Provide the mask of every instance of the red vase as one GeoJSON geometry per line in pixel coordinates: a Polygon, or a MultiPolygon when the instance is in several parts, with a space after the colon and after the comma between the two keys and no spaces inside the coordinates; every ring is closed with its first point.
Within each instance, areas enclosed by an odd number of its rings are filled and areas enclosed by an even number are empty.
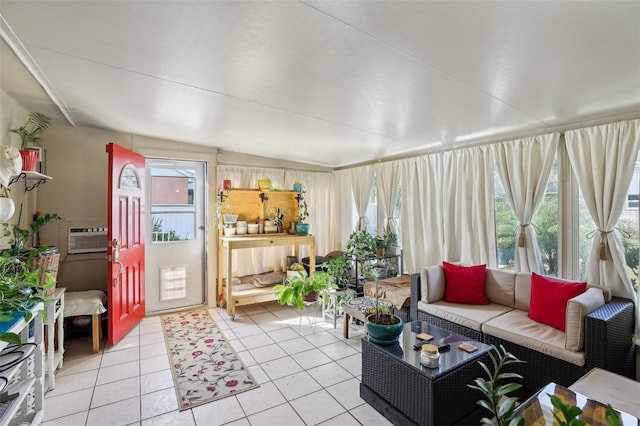
{"type": "Polygon", "coordinates": [[[37,165],[39,152],[35,150],[19,150],[22,158],[22,171],[35,171],[37,165]]]}

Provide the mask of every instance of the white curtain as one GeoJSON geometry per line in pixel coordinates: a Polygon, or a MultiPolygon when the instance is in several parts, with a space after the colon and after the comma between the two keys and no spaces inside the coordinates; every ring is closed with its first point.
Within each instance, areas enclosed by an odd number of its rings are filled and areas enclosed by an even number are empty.
{"type": "Polygon", "coordinates": [[[497,266],[496,252],[494,208],[493,163],[488,147],[484,146],[445,152],[443,156],[443,203],[439,205],[443,210],[443,220],[444,244],[443,259],[470,264],[484,263],[493,268],[497,266]]]}
{"type": "Polygon", "coordinates": [[[640,143],[640,120],[634,120],[565,132],[566,144],[570,162],[579,184],[587,208],[595,223],[599,233],[595,238],[588,262],[586,279],[590,283],[603,285],[611,289],[613,295],[633,299],[637,298],[628,274],[622,245],[614,229],[625,203],[630,182],[632,177],[640,143]]]}
{"type": "Polygon", "coordinates": [[[406,273],[417,273],[423,267],[440,263],[443,258],[443,237],[442,180],[443,170],[441,153],[398,161],[402,189],[402,206],[401,219],[402,227],[403,257],[406,273]]]}
{"type": "MultiPolygon", "coordinates": [[[[293,188],[293,184],[297,180],[305,187],[306,191],[305,197],[308,205],[309,216],[307,221],[310,225],[310,233],[315,236],[316,254],[321,256],[331,251],[331,223],[333,198],[332,187],[332,177],[331,173],[321,172],[314,172],[291,170],[287,170],[285,174],[285,189],[293,188]]],[[[305,257],[309,255],[308,246],[305,245],[300,248],[300,256],[305,257]]]]}
{"type": "Polygon", "coordinates": [[[377,178],[378,202],[381,203],[384,214],[384,225],[382,229],[386,232],[392,232],[397,235],[398,233],[397,221],[393,214],[397,200],[398,192],[398,188],[400,184],[399,161],[391,161],[393,162],[378,163],[374,165],[374,170],[376,174],[377,178]]]}
{"type": "Polygon", "coordinates": [[[490,146],[500,178],[511,206],[520,225],[517,234],[514,268],[516,272],[529,272],[544,273],[543,265],[534,230],[531,225],[532,219],[546,192],[546,186],[556,153],[559,137],[558,133],[544,135],[511,141],[490,146]]]}
{"type": "Polygon", "coordinates": [[[371,192],[371,188],[373,183],[373,166],[368,165],[351,169],[351,181],[353,197],[357,213],[359,218],[356,224],[355,230],[366,229],[366,214],[371,192]]]}
{"type": "Polygon", "coordinates": [[[331,219],[331,246],[328,251],[338,250],[343,251],[346,249],[346,242],[352,230],[353,202],[351,184],[351,170],[346,169],[333,172],[332,188],[333,192],[332,221],[331,219]]]}

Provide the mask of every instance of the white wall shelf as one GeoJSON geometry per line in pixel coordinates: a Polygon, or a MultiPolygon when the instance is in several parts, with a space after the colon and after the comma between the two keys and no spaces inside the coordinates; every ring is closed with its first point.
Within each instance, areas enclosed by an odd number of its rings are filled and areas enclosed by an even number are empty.
{"type": "Polygon", "coordinates": [[[16,183],[20,179],[24,179],[25,192],[31,191],[43,183],[49,180],[52,180],[52,177],[33,171],[24,171],[19,174],[12,177],[9,183],[9,185],[16,183]],[[31,180],[37,181],[31,184],[27,182],[31,180]]]}

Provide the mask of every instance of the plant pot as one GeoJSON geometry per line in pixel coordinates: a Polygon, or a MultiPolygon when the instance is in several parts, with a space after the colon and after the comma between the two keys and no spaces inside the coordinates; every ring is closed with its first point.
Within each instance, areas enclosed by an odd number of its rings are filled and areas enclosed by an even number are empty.
{"type": "Polygon", "coordinates": [[[379,257],[383,257],[385,254],[385,248],[383,247],[378,247],[376,250],[376,255],[379,257]]]}
{"type": "Polygon", "coordinates": [[[5,222],[9,220],[13,215],[15,211],[15,203],[13,199],[9,198],[2,197],[0,200],[0,222],[5,222]]]}
{"type": "Polygon", "coordinates": [[[35,150],[19,150],[20,154],[22,158],[22,171],[35,171],[37,166],[39,151],[35,150]]]}
{"type": "Polygon", "coordinates": [[[302,184],[300,183],[294,183],[293,188],[294,191],[299,193],[302,192],[302,184]]]}
{"type": "Polygon", "coordinates": [[[403,321],[398,317],[394,315],[380,315],[380,318],[389,318],[397,322],[394,324],[378,324],[374,322],[376,318],[376,314],[371,314],[367,316],[365,324],[368,334],[369,339],[374,343],[381,345],[390,345],[396,343],[403,329],[403,321]]]}
{"type": "Polygon", "coordinates": [[[296,223],[296,230],[297,234],[302,236],[309,235],[309,224],[302,224],[298,223],[297,225],[296,223]]]}
{"type": "Polygon", "coordinates": [[[302,299],[306,302],[315,302],[317,299],[317,291],[313,291],[306,295],[302,295],[302,299]]]}

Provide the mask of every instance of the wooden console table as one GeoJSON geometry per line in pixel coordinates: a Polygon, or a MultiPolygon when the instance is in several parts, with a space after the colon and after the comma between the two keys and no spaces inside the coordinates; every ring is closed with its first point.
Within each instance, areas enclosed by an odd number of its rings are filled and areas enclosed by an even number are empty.
{"type": "Polygon", "coordinates": [[[283,234],[259,234],[243,236],[220,236],[218,251],[218,300],[226,304],[227,313],[234,319],[236,306],[246,305],[275,300],[275,295],[272,287],[258,288],[233,292],[232,284],[233,259],[232,250],[254,248],[284,246],[293,246],[292,255],[299,256],[299,245],[308,245],[310,253],[310,271],[315,271],[315,237],[311,235],[303,236],[283,234]],[[226,259],[226,281],[229,285],[225,287],[223,274],[226,259]]]}

